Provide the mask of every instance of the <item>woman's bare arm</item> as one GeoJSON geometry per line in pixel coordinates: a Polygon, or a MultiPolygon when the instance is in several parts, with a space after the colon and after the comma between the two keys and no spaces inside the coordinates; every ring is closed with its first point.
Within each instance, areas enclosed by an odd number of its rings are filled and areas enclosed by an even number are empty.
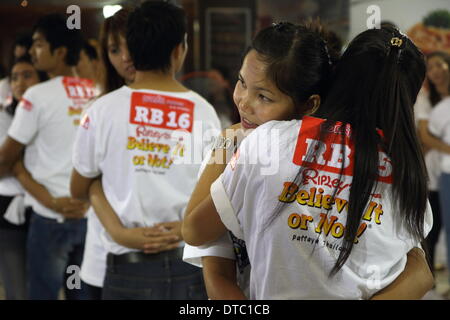
{"type": "Polygon", "coordinates": [[[209,298],[213,300],[246,300],[247,298],[237,284],[236,275],[236,264],[235,260],[214,256],[206,256],[202,257],[203,273],[206,288],[209,298]]]}
{"type": "Polygon", "coordinates": [[[432,289],[434,281],[433,276],[427,262],[424,254],[422,250],[418,248],[413,248],[408,254],[408,259],[404,271],[391,284],[374,295],[370,300],[417,300],[422,298],[428,291],[432,289]]]}

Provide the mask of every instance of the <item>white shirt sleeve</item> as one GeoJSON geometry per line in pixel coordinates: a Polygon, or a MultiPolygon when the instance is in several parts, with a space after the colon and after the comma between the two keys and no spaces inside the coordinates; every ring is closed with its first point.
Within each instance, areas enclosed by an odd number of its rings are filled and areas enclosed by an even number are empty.
{"type": "Polygon", "coordinates": [[[40,121],[41,117],[40,112],[45,106],[41,106],[33,93],[27,90],[24,95],[17,107],[13,121],[8,131],[8,135],[15,140],[25,145],[29,144],[33,139],[37,133],[40,125],[40,121]]]}
{"type": "Polygon", "coordinates": [[[432,107],[430,102],[426,91],[422,90],[421,90],[417,97],[416,104],[414,105],[414,109],[416,121],[423,120],[428,120],[430,116],[431,110],[432,112],[432,107]]]}
{"type": "Polygon", "coordinates": [[[227,189],[223,182],[224,178],[224,173],[212,184],[210,192],[215,206],[220,217],[226,228],[232,232],[236,237],[240,239],[244,239],[244,234],[237,216],[237,212],[233,207],[231,200],[234,194],[230,188],[227,189]]]}
{"type": "Polygon", "coordinates": [[[93,178],[99,176],[101,173],[99,166],[100,159],[98,152],[99,147],[96,138],[96,127],[97,123],[95,123],[96,119],[93,111],[94,107],[90,107],[85,113],[78,128],[74,144],[72,163],[74,167],[80,175],[89,178],[93,178]]]}
{"type": "Polygon", "coordinates": [[[232,260],[236,259],[234,252],[233,245],[228,232],[222,236],[222,237],[215,241],[203,246],[196,247],[186,244],[184,248],[183,261],[202,268],[202,257],[210,256],[226,258],[232,260]]]}
{"type": "Polygon", "coordinates": [[[450,108],[450,98],[446,98],[439,103],[434,107],[429,119],[428,130],[434,135],[439,138],[443,137],[446,129],[447,131],[450,124],[450,118],[449,114],[450,108]]]}

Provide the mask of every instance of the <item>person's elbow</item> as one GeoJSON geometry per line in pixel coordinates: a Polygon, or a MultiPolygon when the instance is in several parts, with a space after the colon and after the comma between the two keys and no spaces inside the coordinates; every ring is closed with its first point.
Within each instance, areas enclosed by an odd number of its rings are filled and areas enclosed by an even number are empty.
{"type": "Polygon", "coordinates": [[[7,141],[4,144],[0,146],[0,177],[10,174],[12,174],[12,168],[14,164],[19,158],[20,154],[23,149],[23,145],[7,137],[7,141]]]}
{"type": "Polygon", "coordinates": [[[9,173],[11,169],[11,164],[8,160],[8,157],[5,156],[3,152],[0,152],[0,177],[1,177],[9,173]]]}
{"type": "Polygon", "coordinates": [[[186,216],[184,220],[183,221],[181,231],[183,238],[184,241],[188,244],[192,246],[200,246],[206,243],[205,239],[202,236],[203,233],[198,229],[196,221],[195,216],[186,216]]]}

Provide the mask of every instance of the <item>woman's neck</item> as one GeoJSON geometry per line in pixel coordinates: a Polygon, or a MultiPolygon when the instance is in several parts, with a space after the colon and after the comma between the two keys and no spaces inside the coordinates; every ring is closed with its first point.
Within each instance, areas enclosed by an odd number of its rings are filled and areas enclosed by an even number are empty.
{"type": "Polygon", "coordinates": [[[173,72],[164,73],[157,71],[136,71],[135,79],[129,87],[135,89],[151,89],[160,91],[179,92],[190,91],[182,85],[176,80],[173,72]]]}

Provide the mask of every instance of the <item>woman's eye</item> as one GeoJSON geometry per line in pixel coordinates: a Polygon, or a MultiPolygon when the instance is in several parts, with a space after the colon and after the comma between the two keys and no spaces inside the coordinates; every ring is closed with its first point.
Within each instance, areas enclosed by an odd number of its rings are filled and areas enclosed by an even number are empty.
{"type": "Polygon", "coordinates": [[[259,94],[259,98],[265,102],[272,102],[272,100],[265,96],[261,94],[259,94]]]}
{"type": "Polygon", "coordinates": [[[110,54],[116,55],[117,53],[118,55],[119,50],[116,48],[112,48],[109,50],[110,54]]]}

